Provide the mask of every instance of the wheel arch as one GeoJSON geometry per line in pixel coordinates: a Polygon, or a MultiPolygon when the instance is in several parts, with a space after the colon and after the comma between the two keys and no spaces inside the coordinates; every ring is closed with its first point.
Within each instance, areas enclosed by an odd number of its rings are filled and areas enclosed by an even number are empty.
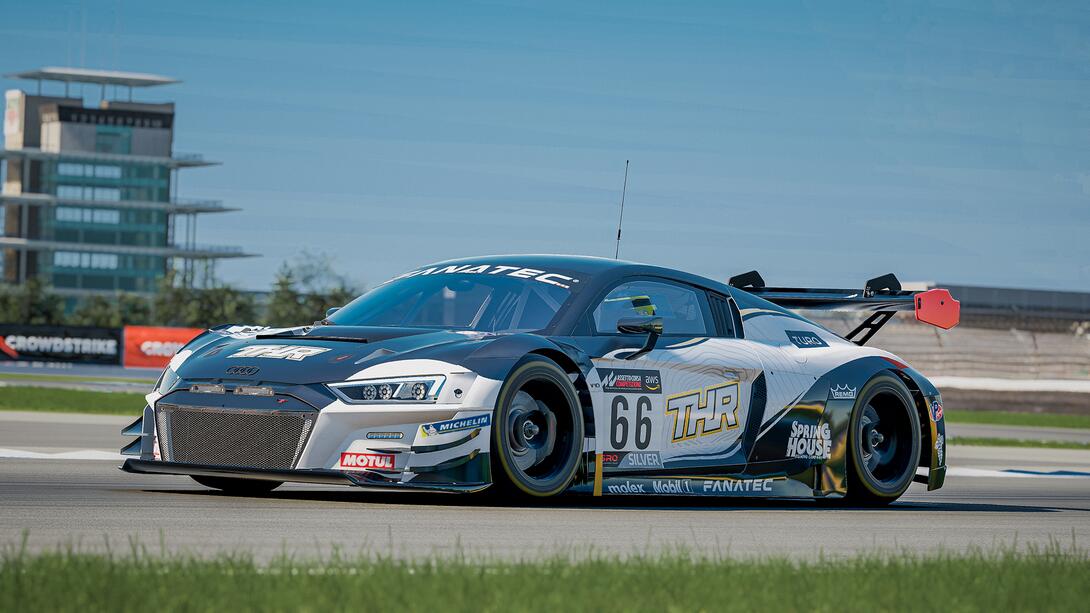
{"type": "Polygon", "coordinates": [[[902,370],[891,370],[906,386],[911,394],[919,420],[921,437],[920,456],[917,461],[917,466],[930,467],[932,450],[934,446],[932,438],[932,428],[928,427],[931,421],[930,414],[921,384],[908,373],[902,370]]]}
{"type": "Polygon", "coordinates": [[[543,347],[532,351],[527,355],[536,355],[544,357],[554,362],[569,375],[576,389],[584,419],[585,436],[591,438],[595,436],[594,414],[590,391],[586,376],[583,370],[573,358],[558,348],[543,347]]]}

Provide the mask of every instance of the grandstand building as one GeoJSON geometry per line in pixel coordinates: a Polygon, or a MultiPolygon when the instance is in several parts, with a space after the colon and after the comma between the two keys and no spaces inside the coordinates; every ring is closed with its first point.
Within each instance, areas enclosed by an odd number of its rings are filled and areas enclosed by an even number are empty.
{"type": "Polygon", "coordinates": [[[178,270],[184,283],[193,283],[197,267],[211,268],[218,259],[248,256],[237,248],[200,246],[196,242],[197,215],[229,211],[220,201],[179,198],[177,194],[179,171],[217,164],[196,155],[182,155],[173,151],[175,110],[172,102],[133,101],[133,90],[178,83],[172,78],[147,74],[67,68],[44,68],[4,76],[36,81],[35,93],[14,89],[5,93],[3,186],[0,201],[3,211],[3,234],[0,238],[3,281],[17,285],[37,276],[63,295],[125,291],[151,293],[170,269],[178,270]],[[43,94],[43,83],[56,92],[43,94]]]}

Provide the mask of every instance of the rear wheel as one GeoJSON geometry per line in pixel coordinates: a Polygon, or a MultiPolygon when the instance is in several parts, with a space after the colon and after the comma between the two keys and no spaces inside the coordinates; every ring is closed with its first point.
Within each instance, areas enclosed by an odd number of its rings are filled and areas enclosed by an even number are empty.
{"type": "Polygon", "coordinates": [[[265,480],[202,476],[191,476],[196,482],[207,487],[220,490],[232,495],[258,495],[268,493],[280,486],[283,482],[265,480]]]}
{"type": "Polygon", "coordinates": [[[516,366],[500,391],[492,427],[493,479],[499,490],[535,497],[552,496],[564,491],[574,479],[578,468],[584,437],[584,423],[578,395],[566,372],[553,362],[544,358],[531,358],[516,366]]]}
{"type": "Polygon", "coordinates": [[[901,496],[912,482],[919,461],[921,432],[919,419],[911,394],[903,382],[891,375],[878,375],[863,388],[852,415],[849,445],[849,475],[847,496],[850,501],[861,504],[874,505],[888,504],[901,496]]]}

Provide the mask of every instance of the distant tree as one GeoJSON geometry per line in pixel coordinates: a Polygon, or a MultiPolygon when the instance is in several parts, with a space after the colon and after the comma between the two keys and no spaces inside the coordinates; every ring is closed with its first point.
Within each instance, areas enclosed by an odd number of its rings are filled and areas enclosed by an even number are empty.
{"type": "Polygon", "coordinates": [[[151,301],[146,297],[138,294],[122,293],[117,296],[117,305],[122,325],[154,325],[155,323],[151,317],[151,301]]]}
{"type": "Polygon", "coordinates": [[[151,308],[149,299],[141,295],[129,293],[120,293],[112,295],[94,295],[82,298],[67,319],[70,324],[79,325],[109,327],[118,327],[128,325],[144,325],[152,323],[150,314],[151,308]]]}
{"type": "Polygon", "coordinates": [[[183,325],[208,328],[223,324],[252,324],[257,322],[255,303],[253,297],[249,294],[228,286],[224,285],[205,289],[195,290],[196,296],[187,309],[187,317],[183,325]]]}
{"type": "Polygon", "coordinates": [[[75,325],[107,327],[118,327],[123,325],[122,319],[115,297],[108,297],[101,295],[93,295],[82,298],[68,318],[68,322],[75,325]]]}
{"type": "Polygon", "coordinates": [[[284,262],[277,274],[273,291],[270,295],[265,321],[271,326],[287,326],[307,324],[323,319],[328,308],[343,306],[358,294],[357,288],[344,276],[335,271],[331,258],[325,254],[303,251],[293,263],[284,262]]]}
{"type": "Polygon", "coordinates": [[[284,262],[276,275],[273,290],[269,296],[265,318],[267,325],[278,327],[286,327],[302,323],[305,318],[301,292],[297,290],[294,274],[290,266],[284,262]]]}
{"type": "Polygon", "coordinates": [[[158,291],[152,301],[152,319],[159,325],[191,327],[211,327],[227,323],[250,324],[257,322],[255,301],[251,295],[225,284],[202,289],[188,288],[180,285],[174,272],[170,271],[162,280],[158,291]]]}
{"type": "Polygon", "coordinates": [[[9,286],[0,290],[0,321],[7,323],[58,325],[65,323],[63,298],[53,293],[39,278],[33,277],[20,286],[9,286]]]}
{"type": "Polygon", "coordinates": [[[196,298],[194,290],[181,286],[175,271],[169,270],[165,276],[160,280],[157,291],[152,300],[152,319],[157,325],[170,326],[188,326],[189,312],[192,303],[196,298]]]}

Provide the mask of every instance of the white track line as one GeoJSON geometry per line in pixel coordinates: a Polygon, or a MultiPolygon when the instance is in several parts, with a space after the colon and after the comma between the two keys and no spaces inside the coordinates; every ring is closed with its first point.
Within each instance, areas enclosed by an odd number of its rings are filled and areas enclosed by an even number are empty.
{"type": "Polygon", "coordinates": [[[932,383],[941,390],[945,388],[951,388],[967,390],[1029,392],[1053,392],[1090,393],[1090,379],[1074,380],[1020,379],[950,376],[934,376],[929,378],[932,383]]]}
{"type": "Polygon", "coordinates": [[[27,459],[70,460],[104,460],[117,461],[125,459],[120,453],[89,449],[52,453],[37,452],[6,448],[0,448],[0,458],[27,459]]]}
{"type": "Polygon", "coordinates": [[[1090,472],[1074,470],[1057,469],[1034,471],[1023,471],[1012,469],[1001,470],[960,467],[950,467],[947,471],[947,476],[962,477],[991,477],[1014,478],[1090,478],[1090,472]]]}

